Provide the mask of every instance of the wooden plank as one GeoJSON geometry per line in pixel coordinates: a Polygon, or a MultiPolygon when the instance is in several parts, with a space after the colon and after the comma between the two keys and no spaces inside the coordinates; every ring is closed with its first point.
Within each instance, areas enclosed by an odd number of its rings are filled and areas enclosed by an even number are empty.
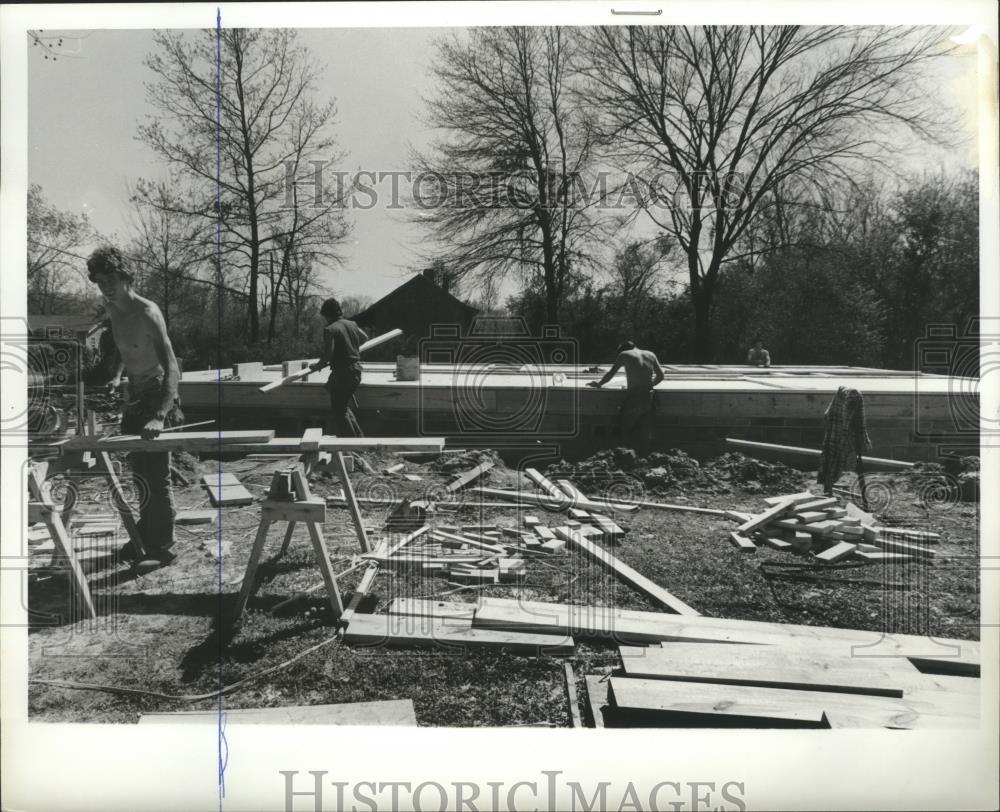
{"type": "MultiPolygon", "coordinates": [[[[527,505],[540,506],[552,508],[557,506],[553,498],[523,491],[512,491],[483,487],[479,487],[474,491],[483,496],[498,498],[527,505]]],[[[610,510],[616,510],[622,512],[633,512],[638,509],[638,505],[621,505],[578,500],[575,506],[580,508],[598,512],[610,510]]],[[[568,498],[563,497],[562,509],[569,508],[568,498]]]]}
{"type": "Polygon", "coordinates": [[[856,545],[846,542],[840,542],[814,556],[815,560],[827,563],[834,563],[845,559],[856,553],[856,545]]]}
{"type": "Polygon", "coordinates": [[[542,543],[539,548],[542,551],[546,553],[558,553],[563,551],[566,546],[566,540],[556,538],[542,543]]]}
{"type": "Polygon", "coordinates": [[[138,560],[142,560],[145,555],[145,548],[137,522],[125,498],[118,475],[117,476],[108,452],[102,452],[97,455],[98,467],[107,478],[112,493],[112,503],[116,510],[129,537],[130,542],[138,560]]]}
{"type": "Polygon", "coordinates": [[[865,550],[857,549],[854,555],[860,559],[874,563],[882,562],[903,561],[909,561],[914,560],[912,556],[900,553],[886,552],[873,552],[865,550]]]}
{"type": "Polygon", "coordinates": [[[923,559],[933,559],[936,555],[935,550],[905,541],[887,538],[879,536],[870,541],[875,545],[889,552],[900,553],[923,559]]]}
{"type": "Polygon", "coordinates": [[[445,486],[446,492],[455,492],[484,474],[494,467],[493,461],[486,461],[461,474],[445,486]]]}
{"type": "Polygon", "coordinates": [[[659,605],[671,612],[691,616],[698,616],[700,613],[673,595],[603,549],[585,538],[581,534],[558,527],[555,532],[562,538],[604,567],[619,579],[645,595],[659,605]]]}
{"type": "Polygon", "coordinates": [[[354,528],[362,552],[370,552],[372,548],[368,538],[364,523],[342,452],[338,450],[333,453],[333,463],[340,479],[348,509],[351,515],[354,528]]]}
{"type": "Polygon", "coordinates": [[[566,660],[563,664],[564,668],[564,675],[567,698],[567,705],[571,728],[583,728],[584,726],[580,713],[576,687],[576,678],[571,664],[566,660]]]}
{"type": "Polygon", "coordinates": [[[823,510],[838,506],[840,501],[835,497],[825,497],[803,502],[796,505],[795,510],[796,514],[803,512],[823,510]]]}
{"type": "Polygon", "coordinates": [[[903,528],[880,526],[875,526],[874,530],[880,535],[890,538],[903,536],[904,539],[919,542],[925,544],[940,543],[941,535],[928,531],[923,531],[903,528]]]}
{"type": "Polygon", "coordinates": [[[378,574],[379,568],[378,562],[369,564],[359,583],[346,607],[340,617],[340,622],[343,626],[347,626],[351,623],[359,605],[371,588],[378,574]]]}
{"type": "Polygon", "coordinates": [[[615,522],[603,514],[593,513],[591,519],[596,527],[599,528],[604,539],[609,543],[618,543],[624,536],[624,530],[615,522]]]}
{"type": "Polygon", "coordinates": [[[787,551],[793,548],[792,543],[775,536],[765,536],[759,540],[766,546],[779,551],[787,551]]]}
{"type": "Polygon", "coordinates": [[[781,690],[742,686],[611,676],[607,699],[614,710],[606,712],[606,724],[610,727],[622,726],[788,728],[806,728],[821,729],[827,727],[823,705],[814,692],[781,690]]]}
{"type": "Polygon", "coordinates": [[[589,500],[589,498],[570,481],[566,479],[559,479],[555,481],[556,486],[568,497],[575,501],[580,500],[589,500]]]}
{"type": "Polygon", "coordinates": [[[501,555],[506,553],[506,548],[476,539],[473,539],[464,534],[460,535],[451,533],[437,529],[432,531],[434,537],[466,545],[492,553],[501,555]]]}
{"type": "Polygon", "coordinates": [[[396,598],[391,601],[388,607],[388,614],[417,616],[440,620],[446,618],[456,618],[465,621],[472,622],[476,609],[476,604],[453,601],[448,601],[414,598],[396,598]]]}
{"type": "Polygon", "coordinates": [[[801,512],[796,512],[793,517],[798,521],[805,524],[818,522],[827,520],[828,518],[826,511],[805,511],[801,512]]]}
{"type": "Polygon", "coordinates": [[[182,432],[164,434],[151,440],[137,439],[117,439],[113,437],[105,439],[82,436],[74,438],[61,447],[62,453],[83,451],[128,453],[137,451],[154,453],[173,451],[206,452],[217,451],[220,446],[256,444],[266,443],[274,437],[274,431],[255,430],[251,431],[182,432]]]}
{"type": "Polygon", "coordinates": [[[553,499],[556,505],[568,504],[571,497],[565,493],[552,482],[534,468],[526,468],[524,472],[527,477],[542,491],[550,497],[550,503],[553,499]]]}
{"type": "Polygon", "coordinates": [[[919,657],[944,664],[949,673],[978,674],[981,644],[977,641],[944,638],[932,640],[923,635],[885,634],[880,632],[828,627],[679,615],[602,606],[589,606],[487,597],[481,597],[475,616],[474,626],[576,636],[623,642],[649,643],[664,641],[721,643],[741,645],[820,648],[825,655],[886,662],[904,657],[919,657]]]}
{"type": "Polygon", "coordinates": [[[301,439],[301,450],[304,452],[314,452],[319,450],[319,443],[323,436],[323,429],[319,427],[305,429],[301,439]]]}
{"type": "Polygon", "coordinates": [[[803,524],[794,519],[778,519],[772,524],[778,527],[798,532],[803,532],[815,536],[827,536],[838,526],[835,520],[828,520],[806,524],[803,524]]]}
{"type": "MultiPolygon", "coordinates": [[[[794,456],[819,459],[821,453],[819,449],[814,449],[726,438],[726,444],[751,456],[761,456],[768,459],[766,455],[775,456],[794,456]]],[[[914,463],[896,460],[872,457],[862,457],[865,471],[905,471],[913,468],[914,463]]]]}
{"type": "Polygon", "coordinates": [[[182,525],[211,524],[215,522],[219,514],[218,510],[207,510],[190,510],[178,512],[175,518],[175,524],[182,525]]]}
{"type": "Polygon", "coordinates": [[[595,675],[588,675],[584,677],[586,691],[588,715],[594,728],[605,728],[604,716],[606,709],[610,708],[608,701],[608,692],[609,682],[602,677],[595,675]]]}
{"type": "MultiPolygon", "coordinates": [[[[713,644],[685,643],[665,643],[661,649],[623,646],[619,650],[625,675],[630,677],[765,687],[902,697],[904,693],[905,680],[896,666],[890,667],[878,661],[831,657],[768,646],[747,648],[734,657],[731,651],[713,644]]],[[[908,663],[905,659],[897,658],[892,663],[908,663]]]]}
{"type": "Polygon", "coordinates": [[[746,534],[782,517],[793,509],[795,503],[789,502],[784,502],[769,508],[764,512],[755,516],[738,527],[740,533],[746,534]]]}
{"type": "Polygon", "coordinates": [[[649,724],[661,726],[701,715],[752,713],[785,713],[797,711],[811,714],[819,707],[829,727],[840,728],[940,729],[974,727],[979,723],[976,709],[969,704],[961,708],[941,707],[925,693],[907,694],[900,698],[824,692],[617,677],[610,679],[615,705],[605,713],[613,722],[617,710],[636,711],[633,716],[645,717],[649,724]]]}
{"type": "Polygon", "coordinates": [[[757,547],[751,539],[742,535],[737,531],[731,531],[729,537],[731,544],[742,552],[751,553],[756,553],[757,547]]]}
{"type": "MultiPolygon", "coordinates": [[[[395,699],[378,701],[269,708],[240,709],[227,707],[223,709],[226,725],[253,724],[313,724],[362,726],[417,726],[412,699],[395,699]]],[[[203,724],[215,726],[219,724],[219,710],[207,711],[186,711],[140,714],[139,724],[203,724]]]]}
{"type": "Polygon", "coordinates": [[[211,503],[217,507],[247,505],[253,504],[255,498],[239,481],[234,474],[223,472],[218,474],[207,474],[202,476],[201,483],[207,488],[211,503]]]}
{"type": "Polygon", "coordinates": [[[476,628],[470,623],[454,618],[439,620],[400,615],[355,615],[344,635],[344,642],[366,647],[383,646],[439,647],[458,650],[472,648],[506,649],[515,653],[560,655],[573,653],[575,646],[572,640],[565,637],[476,628]]]}
{"type": "Polygon", "coordinates": [[[771,507],[776,506],[780,504],[787,503],[797,504],[814,500],[816,499],[816,495],[808,491],[798,493],[768,497],[762,500],[771,507]]]}

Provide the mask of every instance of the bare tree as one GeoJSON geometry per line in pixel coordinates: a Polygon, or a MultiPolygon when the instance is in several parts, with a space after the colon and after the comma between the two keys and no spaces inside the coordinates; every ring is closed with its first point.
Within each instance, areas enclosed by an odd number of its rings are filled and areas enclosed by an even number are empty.
{"type": "Polygon", "coordinates": [[[927,139],[943,131],[930,111],[923,65],[941,53],[942,31],[928,29],[820,27],[647,27],[592,28],[580,32],[586,48],[586,97],[601,108],[601,131],[615,158],[644,178],[635,195],[639,207],[676,240],[685,257],[695,321],[695,347],[701,361],[711,357],[710,312],[722,263],[738,258],[737,243],[763,212],[775,205],[788,179],[820,189],[838,180],[850,181],[852,171],[864,162],[879,161],[902,126],[927,139]]]}
{"type": "Polygon", "coordinates": [[[77,216],[60,210],[46,201],[41,185],[33,184],[28,189],[27,210],[27,296],[29,313],[52,314],[69,292],[73,282],[84,281],[82,257],[78,253],[95,235],[86,215],[77,216]]]}
{"type": "Polygon", "coordinates": [[[188,308],[194,284],[199,282],[214,283],[202,279],[201,270],[209,265],[208,261],[214,252],[214,236],[203,219],[190,217],[177,211],[182,208],[169,184],[162,183],[144,186],[144,194],[130,193],[130,198],[136,206],[132,216],[133,239],[129,253],[145,292],[157,298],[166,323],[169,328],[173,313],[188,308]]]}
{"type": "Polygon", "coordinates": [[[159,111],[139,128],[139,136],[173,169],[176,178],[190,181],[200,202],[184,212],[219,223],[223,258],[247,275],[249,343],[259,340],[261,262],[271,247],[281,252],[283,266],[289,251],[304,250],[315,258],[337,259],[336,247],[348,232],[339,186],[329,181],[339,156],[331,129],[336,109],[333,100],[319,107],[312,101],[320,69],[304,48],[296,44],[296,32],[286,29],[262,30],[230,29],[221,32],[205,31],[192,36],[162,31],[154,35],[159,50],[145,61],[158,80],[147,85],[148,100],[159,111]],[[312,195],[300,205],[298,189],[304,184],[312,184],[312,195]]]}
{"type": "Polygon", "coordinates": [[[422,177],[434,179],[417,199],[417,220],[429,227],[443,249],[437,257],[453,272],[455,279],[473,281],[478,290],[495,290],[503,276],[520,272],[525,282],[545,289],[547,320],[555,322],[568,281],[592,264],[603,221],[595,215],[598,200],[588,197],[581,185],[593,168],[596,140],[582,108],[571,103],[569,95],[573,61],[572,44],[565,29],[512,27],[472,29],[465,35],[440,41],[432,71],[439,84],[436,95],[428,101],[428,122],[446,134],[433,145],[430,156],[415,156],[422,177]]]}

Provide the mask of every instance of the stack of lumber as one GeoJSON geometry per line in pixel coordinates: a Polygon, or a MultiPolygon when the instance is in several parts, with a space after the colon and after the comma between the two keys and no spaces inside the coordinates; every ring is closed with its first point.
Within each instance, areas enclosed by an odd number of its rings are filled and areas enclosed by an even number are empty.
{"type": "Polygon", "coordinates": [[[420,573],[427,577],[443,577],[456,582],[466,584],[476,583],[487,584],[518,582],[525,572],[525,560],[521,554],[523,547],[519,539],[504,539],[499,532],[480,526],[457,527],[445,525],[433,527],[425,524],[396,544],[383,544],[370,553],[362,554],[361,558],[377,563],[383,569],[391,571],[407,571],[420,573]]]}
{"type": "Polygon", "coordinates": [[[607,516],[571,509],[573,517],[553,528],[541,523],[537,516],[527,515],[523,517],[523,527],[493,524],[460,525],[423,525],[398,544],[390,544],[361,556],[390,571],[418,571],[429,577],[434,576],[465,584],[520,583],[524,576],[530,558],[564,552],[575,535],[585,542],[589,537],[614,543],[623,537],[625,531],[607,516]]]}
{"type": "Polygon", "coordinates": [[[929,546],[940,542],[940,535],[931,532],[878,526],[873,516],[857,509],[853,504],[842,505],[836,497],[819,497],[809,492],[766,498],[767,508],[758,514],[732,514],[742,519],[742,524],[730,534],[730,541],[738,550],[753,553],[760,544],[779,550],[811,555],[815,560],[825,563],[834,563],[850,558],[871,562],[898,561],[935,558],[935,551],[929,546]]]}
{"type": "Polygon", "coordinates": [[[824,645],[743,645],[735,657],[731,646],[714,643],[665,642],[658,645],[619,647],[621,667],[606,680],[594,676],[586,679],[591,717],[596,726],[621,727],[802,728],[880,728],[909,729],[973,728],[979,726],[980,680],[977,676],[946,676],[924,673],[908,657],[864,656],[863,649],[850,654],[835,646],[833,652],[824,645]]]}

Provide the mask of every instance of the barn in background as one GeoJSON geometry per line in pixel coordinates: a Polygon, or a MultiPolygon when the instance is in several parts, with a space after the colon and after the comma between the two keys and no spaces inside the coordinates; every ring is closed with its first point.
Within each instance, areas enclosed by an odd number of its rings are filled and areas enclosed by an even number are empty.
{"type": "Polygon", "coordinates": [[[439,325],[458,325],[465,335],[478,311],[454,296],[443,286],[438,284],[434,269],[427,269],[409,280],[358,314],[346,314],[372,337],[396,328],[403,330],[403,336],[365,354],[364,361],[395,361],[397,355],[418,356],[420,339],[431,337],[433,327],[439,325]]]}

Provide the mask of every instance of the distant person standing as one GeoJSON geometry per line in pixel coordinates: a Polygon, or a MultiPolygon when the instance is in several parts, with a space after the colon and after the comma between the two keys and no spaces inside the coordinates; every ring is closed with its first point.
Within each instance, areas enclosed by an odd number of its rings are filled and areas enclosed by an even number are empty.
{"type": "Polygon", "coordinates": [[[757,337],[754,341],[752,346],[749,351],[748,356],[748,363],[760,367],[770,367],[771,361],[769,352],[763,346],[762,338],[757,337]]]}
{"type": "Polygon", "coordinates": [[[617,349],[617,357],[611,369],[598,381],[592,381],[587,386],[599,388],[608,383],[623,367],[626,374],[626,395],[619,412],[619,422],[623,441],[630,443],[640,456],[645,456],[650,449],[652,441],[652,416],[655,409],[655,388],[664,378],[660,364],[654,352],[640,349],[631,341],[624,341],[617,349]]]}
{"type": "Polygon", "coordinates": [[[326,386],[329,393],[337,437],[364,437],[363,433],[351,408],[351,402],[361,382],[363,369],[360,358],[360,346],[369,339],[356,323],[343,317],[341,305],[335,298],[324,301],[320,311],[326,325],[323,332],[323,351],[319,360],[309,367],[315,372],[329,364],[331,371],[326,386]]]}

